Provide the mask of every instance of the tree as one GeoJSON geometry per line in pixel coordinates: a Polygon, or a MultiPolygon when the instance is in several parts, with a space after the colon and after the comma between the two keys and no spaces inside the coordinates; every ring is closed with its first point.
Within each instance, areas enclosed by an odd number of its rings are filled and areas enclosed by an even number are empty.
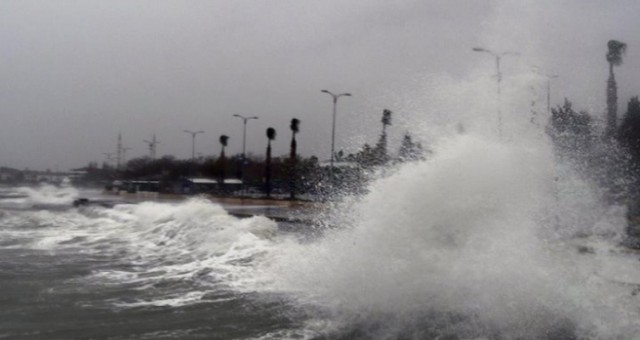
{"type": "Polygon", "coordinates": [[[629,157],[630,165],[629,174],[634,180],[634,182],[638,182],[640,175],[640,102],[637,96],[630,99],[627,111],[624,116],[621,124],[618,130],[618,141],[620,145],[629,157]]]}
{"type": "Polygon", "coordinates": [[[592,130],[591,118],[585,111],[575,112],[572,107],[572,103],[565,98],[564,104],[551,110],[551,115],[549,124],[547,128],[547,132],[550,136],[558,152],[561,157],[567,157],[584,165],[588,160],[588,156],[591,150],[593,137],[592,130]]]}
{"type": "Polygon", "coordinates": [[[293,118],[290,124],[290,128],[292,132],[292,137],[290,147],[290,172],[289,177],[290,195],[290,199],[295,199],[296,179],[296,162],[297,144],[295,136],[299,132],[299,128],[300,120],[293,118]]]}
{"type": "Polygon", "coordinates": [[[385,164],[388,160],[387,145],[387,140],[386,127],[391,125],[391,119],[392,111],[388,110],[389,109],[384,109],[381,121],[382,123],[382,131],[378,142],[375,148],[375,162],[379,165],[385,164]]]}
{"type": "Polygon", "coordinates": [[[271,141],[276,139],[276,130],[270,126],[266,131],[266,133],[268,140],[268,144],[266,153],[265,170],[265,178],[266,196],[271,198],[271,163],[272,159],[271,154],[271,141]]]}
{"type": "Polygon", "coordinates": [[[607,84],[607,126],[606,137],[613,137],[616,131],[617,125],[617,86],[614,73],[614,66],[618,66],[622,64],[622,56],[626,50],[626,44],[622,42],[614,40],[610,40],[607,45],[608,47],[606,58],[609,64],[609,68],[610,72],[607,84]]]}
{"type": "Polygon", "coordinates": [[[628,157],[628,165],[626,169],[628,178],[627,191],[627,206],[628,222],[627,232],[630,237],[630,245],[636,248],[640,248],[640,102],[637,96],[630,99],[627,111],[624,116],[618,131],[618,140],[619,144],[628,157]]]}
{"type": "Polygon", "coordinates": [[[222,190],[224,185],[225,173],[226,162],[225,153],[225,148],[228,144],[229,137],[226,135],[222,135],[219,137],[219,141],[221,145],[221,153],[218,162],[218,167],[217,165],[218,171],[218,180],[219,186],[222,190]]]}
{"type": "Polygon", "coordinates": [[[382,133],[385,134],[386,134],[386,126],[391,125],[391,119],[392,111],[388,110],[389,109],[384,109],[383,112],[383,116],[381,121],[383,126],[383,130],[382,133]]]}
{"type": "Polygon", "coordinates": [[[618,138],[620,145],[627,149],[632,155],[640,160],[640,102],[637,96],[631,98],[628,104],[628,108],[623,119],[618,131],[618,138]]]}
{"type": "Polygon", "coordinates": [[[563,161],[567,161],[587,179],[600,188],[604,201],[612,203],[619,203],[625,198],[627,189],[627,158],[618,146],[615,140],[610,138],[615,132],[598,142],[593,132],[592,119],[585,111],[577,112],[573,110],[571,102],[565,99],[565,103],[552,110],[547,132],[551,138],[558,157],[563,161]]]}
{"type": "Polygon", "coordinates": [[[399,150],[398,157],[399,161],[402,162],[409,161],[413,161],[423,159],[424,152],[421,143],[414,143],[409,133],[407,132],[404,136],[399,150]]]}
{"type": "Polygon", "coordinates": [[[225,135],[221,135],[219,138],[219,141],[221,145],[221,153],[220,158],[225,158],[225,151],[224,153],[225,148],[228,144],[229,137],[225,135]]]}

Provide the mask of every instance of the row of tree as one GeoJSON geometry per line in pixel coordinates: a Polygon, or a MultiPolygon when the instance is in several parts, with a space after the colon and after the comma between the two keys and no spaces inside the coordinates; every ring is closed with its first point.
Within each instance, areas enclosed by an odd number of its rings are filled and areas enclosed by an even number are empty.
{"type": "Polygon", "coordinates": [[[622,119],[618,119],[617,109],[618,105],[617,88],[614,71],[614,66],[622,65],[622,57],[626,49],[626,43],[610,39],[607,45],[608,49],[606,59],[609,64],[609,77],[607,81],[607,109],[606,122],[603,133],[599,133],[593,119],[587,112],[574,110],[572,103],[566,98],[564,104],[552,109],[547,131],[553,142],[559,157],[573,163],[583,176],[591,180],[601,188],[606,200],[611,203],[628,205],[629,227],[628,231],[636,246],[640,245],[640,184],[640,101],[636,95],[628,100],[627,107],[622,119]]]}
{"type": "Polygon", "coordinates": [[[387,149],[387,127],[391,125],[392,111],[384,109],[382,116],[382,131],[374,148],[366,144],[357,152],[346,156],[342,150],[333,155],[336,162],[333,181],[329,177],[331,173],[326,164],[320,163],[317,157],[301,157],[297,152],[297,135],[300,131],[300,120],[296,118],[291,119],[289,128],[291,132],[290,150],[288,156],[273,157],[272,153],[271,142],[276,139],[276,130],[272,127],[266,128],[266,152],[264,158],[253,155],[236,154],[228,157],[225,151],[230,138],[226,135],[219,136],[220,152],[218,157],[214,156],[196,159],[180,160],[168,155],[158,159],[146,157],[132,159],[119,169],[104,163],[101,169],[94,163],[87,167],[88,173],[85,180],[96,182],[108,182],[116,179],[129,180],[151,180],[171,183],[186,177],[205,177],[217,179],[221,188],[226,178],[235,178],[242,179],[245,187],[258,188],[269,198],[274,191],[280,194],[286,192],[292,200],[299,194],[312,194],[327,195],[333,186],[356,192],[361,191],[366,181],[365,172],[371,168],[393,163],[423,159],[425,152],[420,144],[414,142],[409,134],[405,134],[396,159],[390,156],[387,149]]]}

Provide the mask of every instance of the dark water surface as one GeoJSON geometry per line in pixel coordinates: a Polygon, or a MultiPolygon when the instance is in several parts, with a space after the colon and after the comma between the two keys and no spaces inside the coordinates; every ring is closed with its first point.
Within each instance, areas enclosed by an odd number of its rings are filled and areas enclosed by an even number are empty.
{"type": "MultiPolygon", "coordinates": [[[[559,234],[535,214],[530,215],[531,202],[511,207],[515,192],[524,200],[532,190],[512,185],[481,186],[477,192],[465,186],[447,185],[446,191],[456,189],[454,198],[443,203],[439,196],[425,202],[400,195],[390,201],[389,192],[412,193],[415,173],[392,177],[363,201],[316,217],[313,225],[300,225],[298,221],[313,218],[303,214],[288,220],[288,210],[274,207],[220,206],[199,198],[182,202],[145,202],[72,208],[73,198],[87,196],[72,188],[7,188],[0,199],[0,339],[272,339],[391,340],[439,339],[553,340],[640,339],[639,308],[640,263],[638,254],[619,248],[615,235],[620,223],[595,220],[609,232],[582,231],[579,236],[559,234]],[[502,203],[486,208],[485,192],[492,193],[502,203]],[[283,219],[278,223],[263,216],[237,218],[260,213],[283,219]]],[[[507,162],[501,169],[517,168],[515,163],[507,162]]],[[[429,184],[445,181],[436,175],[429,184]]],[[[544,204],[538,210],[544,218],[546,212],[544,204]]],[[[425,197],[419,188],[413,197],[425,197]]],[[[569,220],[563,228],[577,225],[569,220]]]]}
{"type": "Polygon", "coordinates": [[[203,297],[202,302],[186,306],[170,307],[166,306],[127,308],[115,308],[110,302],[115,300],[122,301],[133,301],[154,294],[154,290],[180,289],[181,283],[165,283],[165,287],[149,287],[143,290],[134,285],[119,285],[108,288],[81,284],[79,279],[98,269],[126,269],[127,264],[120,264],[114,259],[67,254],[61,255],[51,255],[44,251],[28,251],[20,249],[0,249],[0,306],[0,337],[10,339],[214,339],[252,338],[280,329],[292,327],[294,323],[287,315],[287,305],[276,297],[260,297],[250,294],[242,295],[228,291],[220,291],[203,297]]]}
{"type": "MultiPolygon", "coordinates": [[[[4,188],[0,206],[0,338],[7,339],[277,339],[300,327],[301,318],[285,297],[272,293],[244,292],[229,286],[235,275],[234,269],[250,266],[254,251],[212,264],[202,262],[225,255],[242,237],[251,237],[250,242],[261,242],[248,230],[241,230],[245,223],[228,215],[218,208],[201,202],[183,212],[191,204],[185,203],[180,207],[170,204],[151,204],[147,211],[136,204],[124,209],[102,207],[72,208],[72,199],[80,195],[76,189],[38,188],[4,188]],[[200,217],[201,210],[210,211],[200,217]],[[163,215],[169,208],[175,210],[163,215]]],[[[271,210],[255,207],[250,210],[238,208],[249,213],[267,213],[271,210]]],[[[253,223],[260,227],[263,223],[270,227],[273,222],[263,219],[253,223]]],[[[99,194],[89,192],[81,195],[99,199],[99,194]]]]}

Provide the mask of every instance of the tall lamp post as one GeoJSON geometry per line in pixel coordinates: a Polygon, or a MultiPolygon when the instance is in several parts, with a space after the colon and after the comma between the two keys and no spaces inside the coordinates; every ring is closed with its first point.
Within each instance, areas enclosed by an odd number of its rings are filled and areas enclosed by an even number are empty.
{"type": "Polygon", "coordinates": [[[471,49],[476,52],[482,52],[487,53],[491,55],[495,58],[496,64],[497,93],[498,105],[498,133],[500,138],[502,138],[502,124],[501,101],[501,84],[502,74],[500,68],[500,61],[503,56],[512,55],[517,56],[521,54],[514,52],[505,52],[497,53],[485,48],[479,47],[475,47],[471,49]]]}
{"type": "Polygon", "coordinates": [[[335,139],[336,117],[337,101],[339,97],[344,96],[351,96],[351,94],[347,93],[335,94],[327,90],[321,90],[321,92],[329,94],[333,98],[332,132],[331,147],[330,170],[330,176],[332,184],[334,184],[334,168],[335,146],[335,139]]]}
{"type": "Polygon", "coordinates": [[[541,72],[539,68],[533,64],[532,68],[534,73],[538,74],[546,79],[547,95],[547,111],[550,115],[551,111],[550,105],[551,91],[551,80],[555,79],[559,77],[558,75],[549,75],[541,72]]]}
{"type": "Polygon", "coordinates": [[[192,135],[192,161],[195,162],[195,139],[197,134],[204,133],[204,131],[198,131],[184,130],[185,133],[188,133],[192,135]]]}
{"type": "Polygon", "coordinates": [[[237,114],[232,115],[239,118],[243,121],[243,134],[242,155],[241,176],[242,185],[244,188],[244,177],[245,173],[246,157],[246,132],[247,122],[250,120],[255,119],[259,119],[259,117],[255,116],[247,117],[237,114]]]}

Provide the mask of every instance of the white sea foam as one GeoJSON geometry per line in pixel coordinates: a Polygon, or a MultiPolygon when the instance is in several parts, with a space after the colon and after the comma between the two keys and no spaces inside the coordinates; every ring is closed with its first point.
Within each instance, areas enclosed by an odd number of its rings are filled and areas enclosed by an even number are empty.
{"type": "MultiPolygon", "coordinates": [[[[350,197],[317,221],[318,226],[330,224],[338,228],[328,229],[316,240],[302,242],[278,233],[276,223],[261,216],[242,220],[229,215],[221,206],[197,199],[175,204],[159,203],[123,204],[110,209],[91,207],[61,212],[37,211],[13,212],[1,217],[4,228],[0,237],[18,237],[24,242],[18,246],[47,251],[106,256],[124,265],[99,269],[80,279],[91,284],[113,286],[132,285],[136,290],[154,292],[134,301],[111,301],[117,307],[174,306],[204,302],[208,293],[230,290],[237,292],[279,293],[310,319],[302,330],[277,330],[263,338],[286,336],[313,337],[347,334],[355,328],[362,338],[436,338],[454,334],[460,338],[539,339],[547,338],[628,339],[640,337],[637,291],[640,286],[638,256],[619,247],[625,227],[624,208],[603,204],[598,192],[568,164],[557,161],[539,126],[510,122],[501,141],[493,136],[492,124],[469,124],[468,133],[442,137],[433,146],[434,154],[426,161],[400,165],[372,181],[364,197],[350,197]]],[[[22,203],[68,203],[75,195],[74,191],[19,189],[28,197],[22,203]]],[[[479,96],[484,105],[467,107],[487,109],[486,99],[479,96]]],[[[445,90],[455,92],[455,84],[445,90]]],[[[511,97],[510,102],[524,102],[511,97]]]]}
{"type": "Polygon", "coordinates": [[[11,190],[12,195],[17,196],[14,198],[0,199],[0,208],[29,208],[40,205],[70,205],[78,196],[78,190],[71,186],[56,186],[44,184],[37,187],[20,187],[11,190]]]}
{"type": "Polygon", "coordinates": [[[29,248],[59,254],[84,254],[89,257],[108,258],[115,263],[124,263],[124,269],[116,266],[96,270],[80,280],[91,284],[115,286],[132,285],[140,288],[151,287],[162,282],[190,282],[190,289],[183,287],[178,291],[158,291],[152,296],[136,302],[115,302],[119,306],[191,304],[208,291],[218,289],[220,284],[227,288],[255,281],[248,273],[254,260],[273,246],[277,226],[275,222],[260,216],[242,219],[231,216],[221,207],[206,200],[195,199],[182,203],[173,204],[149,202],[118,205],[111,209],[99,207],[85,207],[61,211],[38,210],[12,211],[2,218],[3,227],[0,232],[3,239],[20,239],[21,243],[4,246],[9,247],[29,248]]]}
{"type": "Polygon", "coordinates": [[[403,165],[372,183],[366,196],[349,201],[334,213],[338,229],[327,230],[320,239],[302,242],[277,232],[277,224],[263,217],[239,219],[229,215],[222,207],[199,199],[174,204],[150,202],[118,205],[111,209],[92,207],[62,211],[14,211],[2,216],[2,238],[21,237],[23,247],[52,252],[106,257],[124,265],[99,268],[78,280],[86,284],[113,287],[133,287],[143,294],[137,300],[110,300],[114,307],[174,306],[227,300],[229,296],[207,297],[221,291],[281,293],[310,318],[304,329],[277,332],[264,338],[290,333],[307,336],[339,334],[356,327],[365,338],[410,337],[419,334],[456,334],[467,338],[498,335],[504,338],[538,339],[568,332],[586,338],[628,338],[638,334],[636,284],[640,282],[636,255],[619,249],[623,211],[601,204],[595,191],[567,167],[555,163],[548,145],[539,141],[502,143],[481,135],[469,134],[446,138],[434,147],[434,155],[427,161],[403,165]]]}
{"type": "MultiPolygon", "coordinates": [[[[430,161],[403,166],[395,174],[372,183],[369,194],[349,209],[353,221],[312,244],[292,246],[279,252],[267,270],[273,283],[271,289],[295,293],[302,302],[327,307],[340,321],[349,324],[384,321],[385,334],[405,334],[426,320],[419,320],[427,314],[435,325],[437,317],[456,316],[462,320],[456,323],[448,319],[435,327],[447,328],[458,335],[479,336],[494,331],[507,338],[535,339],[555,336],[567,332],[586,337],[607,338],[640,334],[640,328],[632,321],[639,317],[632,287],[613,282],[638,279],[638,269],[628,265],[638,258],[634,256],[621,257],[612,254],[621,228],[619,214],[604,214],[609,209],[591,202],[580,207],[582,226],[559,224],[553,216],[565,210],[556,209],[554,179],[557,170],[549,149],[521,144],[498,143],[476,135],[460,135],[442,142],[430,161]],[[587,244],[594,249],[594,254],[579,254],[578,247],[587,244]],[[621,275],[632,270],[634,275],[621,275]]],[[[583,181],[581,191],[589,196],[589,188],[583,181]]],[[[418,326],[416,335],[425,330],[418,326]]]]}

